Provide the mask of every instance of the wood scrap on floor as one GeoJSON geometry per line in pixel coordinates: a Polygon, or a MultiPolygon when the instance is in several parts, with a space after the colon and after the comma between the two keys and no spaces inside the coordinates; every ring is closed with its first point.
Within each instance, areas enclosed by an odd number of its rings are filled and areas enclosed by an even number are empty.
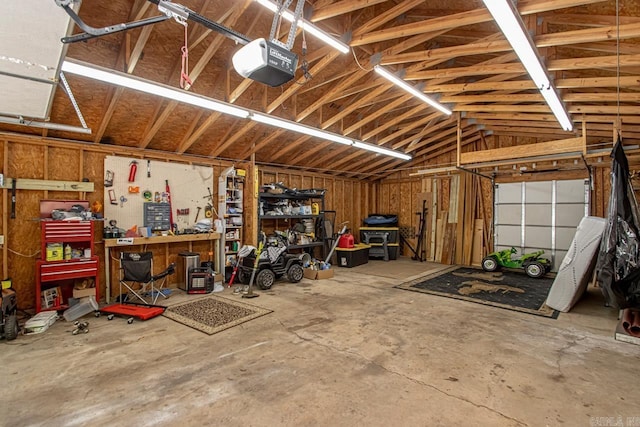
{"type": "Polygon", "coordinates": [[[463,295],[469,295],[476,294],[481,292],[485,292],[494,293],[499,291],[504,294],[509,292],[526,293],[523,289],[515,287],[504,285],[498,285],[487,283],[480,281],[470,281],[464,282],[459,286],[458,292],[463,295]]]}

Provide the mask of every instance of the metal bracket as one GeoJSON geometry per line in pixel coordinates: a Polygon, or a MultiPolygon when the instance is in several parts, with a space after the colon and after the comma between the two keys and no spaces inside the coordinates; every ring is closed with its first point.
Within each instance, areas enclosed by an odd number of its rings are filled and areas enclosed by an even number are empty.
{"type": "Polygon", "coordinates": [[[275,12],[270,33],[270,41],[290,51],[292,48],[295,41],[295,34],[299,21],[302,16],[305,0],[298,0],[289,32],[286,43],[279,41],[277,37],[277,31],[280,25],[282,18],[282,14],[287,10],[289,5],[294,1],[292,0],[277,1],[278,8],[275,12]]]}
{"type": "Polygon", "coordinates": [[[76,113],[78,117],[83,128],[87,129],[87,125],[74,96],[68,83],[63,72],[61,70],[59,74],[64,90],[67,94],[76,113]]]}
{"type": "Polygon", "coordinates": [[[118,24],[106,27],[98,28],[92,27],[88,25],[77,15],[73,9],[69,6],[74,0],[55,0],[57,5],[62,7],[71,18],[85,33],[82,33],[67,37],[61,38],[62,43],[72,43],[144,26],[157,23],[172,18],[183,25],[187,19],[200,24],[207,28],[218,32],[238,43],[245,45],[252,40],[246,36],[209,19],[195,12],[184,6],[165,0],[146,0],[156,5],[163,15],[153,17],[131,22],[118,24]]]}

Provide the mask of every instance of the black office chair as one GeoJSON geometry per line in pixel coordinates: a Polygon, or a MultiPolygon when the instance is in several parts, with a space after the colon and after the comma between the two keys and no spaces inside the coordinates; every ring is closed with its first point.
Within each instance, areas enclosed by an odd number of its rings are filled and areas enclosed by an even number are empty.
{"type": "Polygon", "coordinates": [[[163,290],[167,289],[165,286],[167,277],[175,272],[175,263],[171,263],[165,270],[158,274],[153,275],[153,256],[152,252],[122,252],[120,258],[119,298],[121,302],[131,294],[145,304],[149,303],[146,298],[150,298],[151,304],[155,304],[160,296],[166,299],[168,296],[163,290]],[[123,285],[127,290],[126,294],[123,294],[122,289],[123,285]]]}

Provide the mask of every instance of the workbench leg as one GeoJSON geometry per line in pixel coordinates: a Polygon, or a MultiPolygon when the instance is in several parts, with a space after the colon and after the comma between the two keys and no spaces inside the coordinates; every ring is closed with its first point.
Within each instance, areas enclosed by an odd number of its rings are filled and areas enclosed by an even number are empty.
{"type": "Polygon", "coordinates": [[[105,245],[105,289],[105,293],[106,303],[108,304],[110,303],[111,293],[110,269],[110,248],[105,245]]]}

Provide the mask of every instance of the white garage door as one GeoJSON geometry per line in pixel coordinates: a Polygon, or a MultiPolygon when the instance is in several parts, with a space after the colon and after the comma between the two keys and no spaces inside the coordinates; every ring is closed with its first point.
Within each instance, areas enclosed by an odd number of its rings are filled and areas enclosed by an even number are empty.
{"type": "Polygon", "coordinates": [[[495,251],[515,247],[518,251],[518,255],[542,249],[553,264],[555,272],[562,261],[570,245],[580,220],[589,213],[589,180],[575,180],[511,183],[496,185],[494,214],[495,251]]]}

